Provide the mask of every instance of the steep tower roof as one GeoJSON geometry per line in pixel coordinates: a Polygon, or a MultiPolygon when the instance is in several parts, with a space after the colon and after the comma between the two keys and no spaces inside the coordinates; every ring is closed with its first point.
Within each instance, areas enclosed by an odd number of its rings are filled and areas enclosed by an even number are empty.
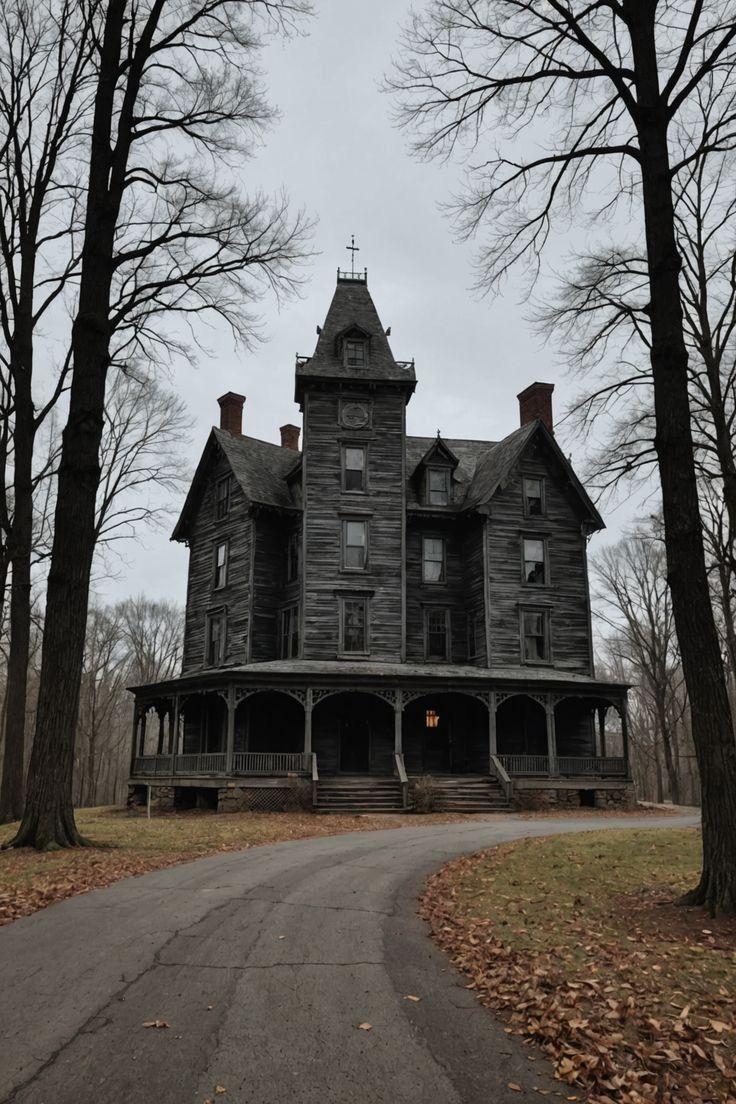
{"type": "Polygon", "coordinates": [[[366,276],[338,273],[337,285],[324,324],[320,329],[315,351],[311,357],[297,357],[295,399],[300,402],[304,383],[310,379],[403,383],[413,392],[416,380],[413,362],[400,362],[395,360],[385,332],[368,289],[366,276]],[[362,349],[355,349],[355,345],[361,345],[362,349]]]}

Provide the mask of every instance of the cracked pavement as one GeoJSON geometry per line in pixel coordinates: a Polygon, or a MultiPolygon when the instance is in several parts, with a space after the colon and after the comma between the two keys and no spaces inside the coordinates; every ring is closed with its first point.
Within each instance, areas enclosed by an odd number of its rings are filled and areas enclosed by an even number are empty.
{"type": "Polygon", "coordinates": [[[415,910],[426,875],[453,857],[516,838],[604,828],[685,826],[697,823],[696,818],[523,820],[510,815],[496,818],[302,840],[214,856],[138,877],[70,899],[0,929],[0,977],[3,1013],[0,1029],[0,1104],[118,1104],[145,1101],[172,1104],[220,1099],[229,1104],[424,1104],[506,1104],[540,1100],[535,1087],[566,1098],[543,1057],[511,1035],[475,998],[430,939],[415,910]],[[144,1022],[164,1020],[168,1028],[144,1028],[144,1022]]]}

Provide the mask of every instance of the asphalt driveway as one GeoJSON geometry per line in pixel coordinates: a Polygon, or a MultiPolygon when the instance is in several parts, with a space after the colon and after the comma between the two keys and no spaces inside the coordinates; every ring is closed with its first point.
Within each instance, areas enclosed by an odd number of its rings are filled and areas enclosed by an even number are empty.
{"type": "Polygon", "coordinates": [[[501,815],[492,819],[298,841],[216,856],[131,879],[68,900],[0,930],[0,1103],[8,1104],[201,1104],[208,1099],[229,1104],[496,1104],[541,1100],[534,1087],[560,1093],[543,1060],[529,1062],[530,1049],[508,1034],[476,1000],[429,939],[415,911],[426,875],[454,856],[519,837],[611,827],[673,827],[696,823],[694,818],[524,820],[501,815]],[[168,1027],[144,1027],[158,1020],[168,1027]]]}

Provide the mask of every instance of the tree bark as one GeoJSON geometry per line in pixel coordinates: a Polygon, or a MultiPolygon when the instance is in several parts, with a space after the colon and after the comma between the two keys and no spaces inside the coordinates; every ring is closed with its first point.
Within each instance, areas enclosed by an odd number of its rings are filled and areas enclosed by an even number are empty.
{"type": "Polygon", "coordinates": [[[710,600],[698,497],[688,389],[688,357],[685,343],[679,283],[680,259],[676,244],[668,145],[668,116],[658,82],[654,5],[628,0],[625,5],[631,30],[638,109],[637,116],[650,290],[651,349],[656,423],[655,445],[661,482],[668,575],[674,616],[691,707],[693,735],[700,772],[703,800],[703,867],[700,884],[685,900],[704,905],[711,911],[736,912],[736,747],[716,627],[710,600]]]}
{"type": "MultiPolygon", "coordinates": [[[[48,587],[35,737],[29,769],[27,798],[21,826],[9,846],[31,846],[43,850],[84,845],[75,825],[72,797],[75,734],[78,715],[91,568],[95,542],[95,504],[100,475],[99,450],[103,427],[104,401],[110,342],[109,304],[113,267],[114,238],[124,175],[113,163],[112,126],[120,61],[126,0],[110,0],[106,10],[94,112],[78,310],[72,330],[73,367],[68,418],[62,438],[54,532],[48,587]],[[117,194],[113,193],[112,177],[117,179],[117,194]]],[[[128,146],[121,151],[126,165],[128,146]]]]}

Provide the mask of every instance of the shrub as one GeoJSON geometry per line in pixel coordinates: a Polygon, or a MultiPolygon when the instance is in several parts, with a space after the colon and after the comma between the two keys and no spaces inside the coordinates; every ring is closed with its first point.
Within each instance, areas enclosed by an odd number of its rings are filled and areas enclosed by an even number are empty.
{"type": "Polygon", "coordinates": [[[414,811],[418,813],[424,814],[433,812],[439,795],[439,790],[431,776],[422,776],[414,782],[413,793],[414,811]]]}

